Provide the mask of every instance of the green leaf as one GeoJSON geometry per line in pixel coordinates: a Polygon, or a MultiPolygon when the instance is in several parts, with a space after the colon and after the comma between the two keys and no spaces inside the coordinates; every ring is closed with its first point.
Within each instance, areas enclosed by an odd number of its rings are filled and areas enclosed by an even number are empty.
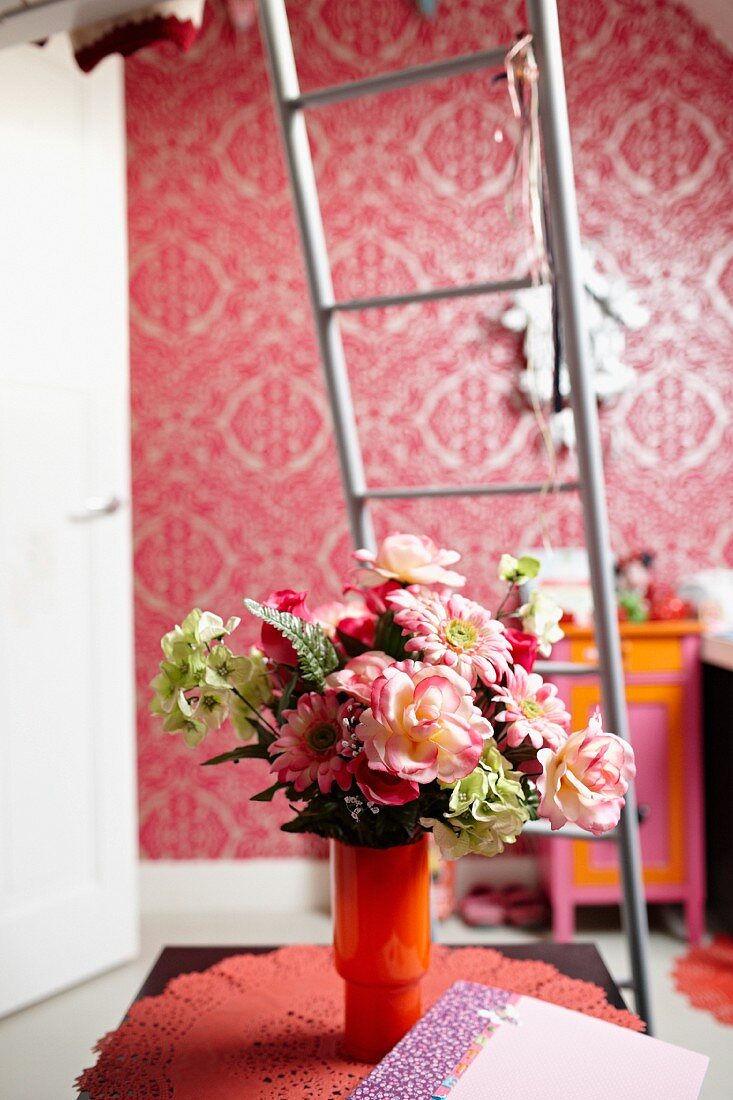
{"type": "Polygon", "coordinates": [[[258,743],[254,743],[241,746],[210,759],[202,762],[202,766],[216,765],[222,763],[231,761],[235,762],[241,759],[248,758],[271,759],[266,746],[258,743]]]}
{"type": "MultiPolygon", "coordinates": [[[[292,803],[291,790],[285,792],[296,815],[280,827],[287,833],[311,833],[327,839],[336,839],[351,844],[382,849],[410,843],[420,832],[419,819],[424,813],[425,803],[422,798],[404,806],[394,807],[383,805],[375,815],[367,806],[365,800],[361,799],[362,807],[357,820],[352,816],[344,799],[321,794],[314,785],[312,794],[304,808],[298,810],[292,803]]],[[[297,795],[298,800],[309,794],[307,790],[297,795]]]]}
{"type": "Polygon", "coordinates": [[[375,633],[374,649],[384,652],[398,661],[404,660],[408,655],[405,649],[405,644],[409,637],[405,635],[400,627],[394,621],[394,613],[390,611],[383,614],[379,619],[375,633]]]}
{"type": "Polygon", "coordinates": [[[277,706],[276,717],[279,726],[282,721],[282,715],[285,710],[289,708],[293,693],[297,685],[299,677],[297,671],[283,690],[277,706]]]}
{"type": "Polygon", "coordinates": [[[527,555],[519,558],[517,564],[518,568],[518,572],[522,574],[523,579],[530,580],[536,578],[540,570],[541,564],[539,560],[531,556],[527,555]]]}
{"type": "Polygon", "coordinates": [[[339,662],[337,653],[333,645],[321,627],[315,623],[309,623],[291,613],[268,607],[250,599],[245,599],[244,603],[249,612],[276,628],[292,645],[298,655],[299,665],[303,677],[321,691],[326,676],[337,668],[339,662]]]}
{"type": "Polygon", "coordinates": [[[533,821],[538,819],[539,815],[538,811],[540,798],[537,788],[529,776],[523,775],[521,781],[525,804],[529,813],[529,820],[533,821]]]}
{"type": "Polygon", "coordinates": [[[336,633],[339,641],[348,658],[356,657],[369,650],[369,646],[355,638],[343,633],[337,626],[336,633]]]}
{"type": "Polygon", "coordinates": [[[274,783],[271,787],[250,797],[250,801],[267,802],[272,801],[275,794],[288,785],[279,781],[274,783]]]}

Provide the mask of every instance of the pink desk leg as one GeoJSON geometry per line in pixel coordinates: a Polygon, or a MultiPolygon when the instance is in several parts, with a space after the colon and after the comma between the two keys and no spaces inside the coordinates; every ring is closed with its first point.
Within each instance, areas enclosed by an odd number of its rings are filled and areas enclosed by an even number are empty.
{"type": "Polygon", "coordinates": [[[688,943],[692,946],[697,946],[700,942],[705,930],[704,906],[703,899],[700,893],[696,892],[693,896],[689,896],[684,904],[685,919],[688,943]]]}
{"type": "Polygon", "coordinates": [[[683,662],[687,679],[685,686],[685,715],[687,730],[697,730],[697,736],[689,737],[686,742],[687,804],[686,860],[687,866],[688,891],[685,903],[685,916],[689,943],[698,944],[705,930],[705,892],[706,874],[705,859],[703,766],[701,736],[701,673],[699,657],[699,639],[693,636],[683,638],[683,662]]]}
{"type": "Polygon", "coordinates": [[[554,839],[547,842],[552,845],[551,878],[552,919],[553,940],[560,943],[572,941],[575,934],[575,903],[571,892],[572,874],[572,842],[554,839]]]}

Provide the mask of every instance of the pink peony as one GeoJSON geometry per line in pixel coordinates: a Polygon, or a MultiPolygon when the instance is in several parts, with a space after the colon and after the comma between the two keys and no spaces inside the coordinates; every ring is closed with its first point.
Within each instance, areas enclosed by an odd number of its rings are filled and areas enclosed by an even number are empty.
{"type": "Polygon", "coordinates": [[[388,602],[395,612],[395,621],[405,632],[416,635],[406,643],[406,650],[411,653],[422,653],[422,660],[433,665],[448,665],[473,686],[479,678],[486,685],[495,684],[509,670],[510,648],[503,625],[492,617],[486,609],[458,594],[440,595],[429,592],[418,593],[415,589],[401,589],[388,596],[388,602]]]}
{"type": "Polygon", "coordinates": [[[603,833],[617,826],[628,785],[636,773],[633,751],[629,743],[612,734],[603,732],[598,708],[585,729],[571,734],[555,753],[547,747],[537,753],[544,772],[536,781],[541,798],[539,814],[549,820],[553,830],[561,828],[568,820],[595,834],[603,833]]]}
{"type": "Polygon", "coordinates": [[[478,763],[485,739],[491,735],[493,729],[475,705],[469,683],[450,668],[408,660],[390,665],[375,681],[372,688],[370,708],[363,712],[356,734],[364,743],[365,756],[373,769],[387,772],[407,780],[427,783],[437,778],[446,783],[453,783],[469,774],[478,763]]]}
{"type": "Polygon", "coordinates": [[[533,669],[539,645],[537,637],[516,628],[506,627],[506,635],[512,649],[512,655],[515,666],[520,666],[530,673],[533,669]]]}
{"type": "Polygon", "coordinates": [[[508,724],[506,733],[507,743],[510,747],[516,747],[528,739],[537,750],[545,746],[557,751],[564,738],[571,719],[561,699],[557,698],[557,689],[554,685],[545,683],[537,673],[530,673],[519,665],[507,673],[505,685],[500,687],[493,696],[493,701],[505,707],[495,714],[495,718],[508,724]]]}
{"type": "MultiPolygon", "coordinates": [[[[261,648],[270,659],[280,664],[297,667],[298,662],[297,655],[293,647],[273,625],[263,622],[261,632],[261,648]]],[[[265,606],[288,612],[308,622],[313,622],[313,616],[304,604],[308,593],[285,589],[272,592],[264,601],[265,606]]]]}
{"type": "Polygon", "coordinates": [[[403,805],[416,799],[420,792],[419,783],[403,779],[390,773],[376,770],[370,766],[365,754],[361,752],[352,762],[350,767],[359,788],[368,800],[381,805],[403,805]]]}
{"type": "Polygon", "coordinates": [[[390,665],[395,663],[393,658],[381,651],[368,651],[349,660],[343,669],[329,675],[325,680],[326,686],[335,691],[344,692],[368,706],[370,702],[372,685],[381,673],[390,665]]]}
{"type": "Polygon", "coordinates": [[[380,578],[399,581],[405,584],[441,584],[458,588],[465,584],[465,577],[445,568],[459,561],[461,556],[456,552],[437,548],[434,542],[426,536],[395,533],[385,537],[376,554],[365,549],[355,552],[355,558],[369,568],[376,584],[380,584],[380,578]]]}
{"type": "Polygon", "coordinates": [[[285,720],[278,737],[269,747],[269,752],[274,758],[270,770],[276,773],[282,782],[293,782],[297,791],[303,791],[316,781],[322,794],[328,794],[335,781],[342,790],[349,790],[352,780],[348,767],[349,761],[338,753],[349,733],[345,725],[346,714],[350,704],[340,705],[335,695],[323,695],[313,692],[301,696],[295,709],[284,711],[283,716],[285,720]]]}

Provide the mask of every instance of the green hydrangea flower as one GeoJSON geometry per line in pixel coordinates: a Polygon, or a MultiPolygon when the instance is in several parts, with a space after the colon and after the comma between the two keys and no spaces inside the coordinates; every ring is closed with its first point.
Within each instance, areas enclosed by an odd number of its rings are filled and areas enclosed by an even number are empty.
{"type": "Polygon", "coordinates": [[[161,643],[165,656],[170,659],[174,646],[182,642],[195,649],[199,649],[232,633],[242,620],[236,617],[231,617],[225,624],[222,618],[214,613],[195,608],[186,617],[181,625],[176,627],[164,636],[161,643]]]}
{"type": "Polygon", "coordinates": [[[257,647],[252,647],[247,657],[235,658],[236,665],[230,677],[230,684],[234,690],[231,695],[229,716],[233,727],[240,740],[247,741],[258,732],[251,720],[256,716],[254,710],[269,706],[273,701],[272,687],[264,654],[257,647]]]}
{"type": "Polygon", "coordinates": [[[247,656],[235,656],[221,640],[239,626],[239,618],[230,618],[226,623],[216,614],[196,608],[178,625],[163,637],[161,643],[165,659],[161,662],[159,673],[150,684],[154,694],[150,712],[164,718],[163,729],[170,733],[182,732],[186,744],[197,746],[209,730],[218,728],[230,717],[240,739],[247,740],[258,731],[252,721],[260,707],[271,704],[273,696],[265,658],[260,650],[253,648],[247,656]]]}
{"type": "Polygon", "coordinates": [[[540,570],[540,563],[538,559],[528,555],[517,558],[505,553],[501,556],[498,573],[500,579],[510,584],[520,586],[536,577],[540,570]]]}
{"type": "Polygon", "coordinates": [[[527,632],[536,636],[539,644],[538,649],[540,656],[549,657],[553,645],[564,637],[564,633],[559,624],[562,617],[562,608],[543,590],[539,588],[534,588],[528,602],[519,607],[516,613],[522,622],[522,629],[527,632]]]}
{"type": "Polygon", "coordinates": [[[192,748],[198,746],[203,740],[207,731],[206,723],[194,715],[185,714],[181,709],[177,700],[176,706],[166,718],[163,724],[163,730],[171,734],[182,732],[185,743],[192,748]]]}
{"type": "Polygon", "coordinates": [[[424,825],[431,826],[442,853],[447,859],[453,860],[471,852],[488,856],[500,855],[506,845],[514,843],[531,813],[526,803],[519,773],[512,770],[510,762],[502,756],[493,738],[486,741],[479,763],[475,770],[452,787],[448,808],[443,815],[445,821],[425,820],[424,825]]]}

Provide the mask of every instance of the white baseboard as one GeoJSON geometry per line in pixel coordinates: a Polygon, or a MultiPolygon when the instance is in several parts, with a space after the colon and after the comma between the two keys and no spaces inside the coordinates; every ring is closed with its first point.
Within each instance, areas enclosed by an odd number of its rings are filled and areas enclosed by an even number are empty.
{"type": "MultiPolygon", "coordinates": [[[[140,901],[142,914],[169,913],[245,913],[321,911],[329,912],[329,865],[327,860],[304,858],[258,858],[246,860],[149,860],[140,862],[140,901]]],[[[537,861],[532,855],[491,860],[471,857],[458,861],[456,886],[459,899],[476,883],[489,881],[496,886],[508,882],[534,885],[537,880],[537,861]]]]}
{"type": "Polygon", "coordinates": [[[329,899],[328,861],[305,858],[247,859],[243,860],[146,860],[140,862],[140,901],[142,913],[201,913],[213,911],[220,913],[295,912],[306,910],[328,911],[329,899]]]}

